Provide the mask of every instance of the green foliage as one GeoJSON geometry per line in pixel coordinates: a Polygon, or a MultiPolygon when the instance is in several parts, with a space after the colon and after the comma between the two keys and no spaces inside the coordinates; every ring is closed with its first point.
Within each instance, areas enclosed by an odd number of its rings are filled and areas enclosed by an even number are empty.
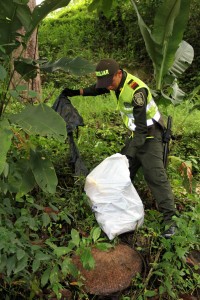
{"type": "Polygon", "coordinates": [[[12,123],[18,126],[24,130],[28,135],[34,135],[38,134],[41,136],[46,136],[50,138],[54,138],[60,142],[64,142],[67,136],[64,120],[60,118],[60,116],[53,110],[44,104],[34,105],[36,106],[27,105],[24,110],[17,114],[10,115],[9,118],[12,123]],[[48,115],[48,120],[47,118],[48,115]]]}
{"type": "MultiPolygon", "coordinates": [[[[12,293],[18,293],[12,282],[25,277],[23,283],[19,284],[20,288],[35,296],[39,294],[44,298],[42,291],[47,288],[54,291],[59,299],[59,292],[73,281],[81,296],[82,285],[84,281],[80,276],[71,259],[71,255],[79,255],[84,267],[90,269],[94,267],[94,262],[91,252],[92,247],[97,247],[103,251],[111,247],[106,238],[102,239],[102,234],[88,205],[87,200],[83,192],[84,178],[73,178],[67,163],[68,145],[49,139],[32,137],[31,142],[45,149],[46,156],[54,162],[59,182],[56,191],[56,195],[49,195],[37,189],[32,191],[32,196],[28,195],[22,196],[18,195],[16,204],[8,198],[1,201],[2,206],[1,225],[7,228],[14,228],[9,232],[18,232],[18,238],[23,246],[16,246],[15,250],[19,258],[23,253],[21,247],[29,257],[24,258],[24,269],[15,274],[15,270],[18,266],[18,261],[16,255],[12,258],[15,263],[10,276],[10,281],[6,283],[12,293]],[[31,265],[31,272],[28,270],[31,265]]],[[[148,299],[150,295],[157,294],[164,298],[166,294],[169,299],[177,299],[173,296],[180,292],[192,293],[195,289],[199,280],[198,276],[185,262],[185,258],[192,249],[198,249],[199,231],[198,227],[199,219],[199,206],[195,194],[187,194],[187,200],[183,196],[183,188],[179,181],[173,190],[179,189],[177,204],[184,207],[181,218],[176,220],[179,230],[177,235],[173,238],[172,242],[164,240],[160,236],[163,231],[160,214],[153,210],[146,210],[145,225],[133,235],[134,245],[149,262],[151,272],[144,278],[138,276],[133,282],[133,289],[127,296],[132,297],[136,295],[142,299],[148,299]],[[183,275],[186,279],[183,284],[183,275]],[[169,254],[173,253],[174,258],[169,254]]],[[[83,116],[86,126],[80,129],[77,144],[84,159],[91,170],[106,157],[120,150],[126,133],[119,116],[113,112],[116,104],[108,97],[99,96],[95,99],[88,97],[76,97],[72,99],[74,105],[83,116]]],[[[177,127],[184,108],[183,104],[176,107],[174,127],[177,127]]],[[[185,144],[179,144],[179,149],[176,150],[179,156],[183,153],[182,146],[185,151],[185,144]]],[[[187,120],[190,125],[193,118],[192,113],[187,120]]],[[[170,179],[174,176],[171,172],[171,162],[169,167],[170,179]]],[[[192,153],[194,155],[198,151],[196,147],[192,153]]],[[[7,272],[6,264],[2,272],[7,272]]],[[[14,256],[10,252],[7,257],[14,256]]],[[[186,129],[182,128],[183,135],[186,129]]],[[[73,284],[70,289],[73,291],[73,284]]]]}
{"type": "Polygon", "coordinates": [[[155,270],[154,274],[158,275],[158,279],[162,283],[159,288],[159,292],[162,296],[165,292],[173,299],[177,299],[178,294],[177,290],[182,293],[187,293],[191,288],[195,289],[198,285],[200,281],[199,275],[187,265],[186,259],[188,254],[194,247],[197,249],[199,245],[199,229],[197,225],[199,221],[199,209],[200,209],[198,201],[194,198],[194,208],[190,211],[186,213],[181,218],[176,219],[176,223],[178,227],[178,231],[177,235],[172,238],[170,242],[164,239],[162,242],[164,248],[164,252],[162,256],[162,260],[155,266],[155,270]]]}
{"type": "Polygon", "coordinates": [[[72,255],[78,255],[86,268],[94,268],[94,260],[91,251],[91,247],[97,247],[103,251],[107,250],[112,246],[105,242],[105,238],[101,238],[101,231],[99,227],[94,227],[88,235],[81,237],[79,232],[75,229],[67,229],[64,240],[59,230],[71,224],[72,217],[69,212],[64,209],[58,208],[49,201],[46,207],[44,199],[40,205],[34,203],[34,197],[27,196],[20,199],[15,203],[11,199],[6,198],[0,202],[0,236],[1,240],[0,253],[1,290],[5,296],[14,297],[17,292],[15,283],[18,282],[17,289],[24,289],[23,294],[26,298],[29,295],[35,296],[39,294],[42,295],[42,288],[49,288],[55,292],[58,298],[61,290],[65,284],[66,280],[70,282],[71,279],[78,280],[77,284],[81,286],[81,279],[77,270],[71,259],[72,255]],[[58,229],[55,232],[54,226],[58,229]],[[9,290],[10,294],[5,293],[9,290]]]}
{"type": "Polygon", "coordinates": [[[0,121],[1,130],[1,134],[4,142],[1,151],[1,167],[0,172],[1,176],[0,187],[1,192],[5,194],[8,192],[13,193],[17,193],[17,197],[21,196],[32,190],[37,182],[41,189],[49,193],[55,193],[57,182],[57,177],[53,166],[50,160],[45,157],[45,153],[38,149],[36,147],[31,141],[29,136],[39,134],[42,136],[52,137],[61,142],[64,142],[66,138],[66,126],[62,118],[47,106],[42,104],[35,106],[27,106],[26,109],[18,114],[12,115],[8,117],[12,122],[12,127],[6,118],[0,121]],[[51,118],[48,121],[44,122],[47,115],[51,118]],[[12,161],[14,157],[15,162],[12,161]]]}
{"type": "MultiPolygon", "coordinates": [[[[0,173],[1,174],[0,189],[4,194],[9,193],[16,193],[18,197],[23,195],[32,190],[37,183],[42,190],[48,193],[56,193],[57,177],[51,161],[46,158],[44,152],[39,149],[30,141],[32,136],[38,135],[56,139],[57,141],[64,142],[67,136],[66,129],[66,125],[63,119],[49,107],[43,104],[35,105],[27,105],[23,103],[20,108],[21,111],[14,115],[11,113],[5,117],[6,110],[11,102],[22,100],[22,94],[26,91],[27,87],[19,84],[21,82],[14,83],[14,88],[10,87],[15,70],[27,81],[36,77],[38,68],[35,60],[22,58],[22,54],[27,45],[28,38],[41,20],[50,12],[55,9],[62,7],[68,4],[70,0],[54,1],[45,1],[31,12],[28,6],[27,1],[21,2],[10,0],[0,4],[1,11],[0,16],[0,20],[3,24],[0,30],[0,64],[2,88],[0,92],[0,117],[1,137],[3,142],[3,146],[1,150],[0,173]],[[13,67],[11,67],[11,60],[13,53],[20,45],[23,46],[21,54],[14,60],[13,67]],[[24,36],[16,31],[24,26],[24,36]],[[17,151],[22,148],[24,152],[17,151]],[[15,146],[15,138],[17,144],[15,146]]],[[[86,61],[81,58],[73,59],[65,59],[61,61],[49,64],[48,68],[55,69],[64,67],[65,71],[73,70],[76,74],[80,74],[77,65],[81,65],[81,72],[84,73],[84,68],[88,67],[86,72],[91,71],[91,64],[89,67],[86,61]]],[[[38,95],[33,91],[28,91],[27,97],[35,98],[38,95]]]]}
{"type": "Polygon", "coordinates": [[[10,148],[11,144],[11,140],[13,135],[11,129],[10,131],[8,120],[7,121],[6,119],[1,122],[0,123],[0,137],[3,142],[4,140],[4,142],[1,148],[0,153],[0,173],[1,175],[3,171],[5,166],[6,157],[7,153],[10,148]]]}
{"type": "MultiPolygon", "coordinates": [[[[155,75],[156,83],[156,89],[160,91],[165,89],[165,79],[166,75],[169,75],[170,68],[172,67],[175,59],[175,55],[179,46],[181,42],[188,18],[189,15],[190,1],[164,1],[162,5],[158,9],[155,16],[153,30],[152,30],[146,25],[138,11],[135,1],[131,0],[136,11],[138,17],[138,21],[142,35],[144,39],[147,51],[153,63],[155,75]]],[[[168,93],[174,95],[174,101],[180,100],[183,96],[178,90],[177,83],[171,85],[172,92],[168,93]]],[[[185,47],[182,47],[182,55],[185,50],[185,47]]],[[[178,61],[183,60],[182,56],[182,58],[177,58],[178,61]]],[[[186,55],[184,55],[186,60],[186,55]]],[[[179,71],[181,69],[179,66],[179,71]]]]}
{"type": "Polygon", "coordinates": [[[199,219],[199,203],[197,195],[190,195],[190,203],[191,205],[188,211],[184,213],[179,217],[174,219],[177,226],[177,233],[169,240],[162,237],[161,234],[163,230],[160,225],[160,217],[159,213],[151,210],[146,212],[147,214],[143,227],[139,229],[136,236],[135,236],[137,248],[143,255],[149,264],[145,278],[138,276],[134,278],[133,285],[135,291],[134,295],[137,299],[146,300],[148,297],[157,296],[163,299],[178,299],[181,294],[189,294],[194,292],[199,283],[200,277],[197,270],[188,264],[188,255],[195,249],[199,249],[199,235],[200,233],[198,225],[199,219]]]}
{"type": "Polygon", "coordinates": [[[65,71],[66,72],[70,72],[75,75],[86,75],[87,73],[94,72],[95,68],[93,67],[95,66],[89,65],[87,61],[79,57],[72,59],[64,57],[53,63],[47,63],[42,65],[41,68],[49,72],[52,72],[60,69],[65,71]]]}
{"type": "Polygon", "coordinates": [[[67,58],[63,59],[58,62],[49,64],[47,68],[47,61],[37,61],[33,59],[23,57],[23,54],[26,49],[29,38],[30,39],[31,35],[41,21],[52,11],[67,5],[70,0],[50,1],[43,1],[41,5],[36,6],[32,13],[26,1],[21,2],[10,0],[8,2],[0,3],[0,66],[1,74],[0,79],[2,86],[0,93],[0,116],[4,113],[9,103],[14,97],[14,100],[19,100],[23,99],[23,92],[26,92],[28,100],[31,98],[37,98],[38,96],[34,91],[30,91],[26,86],[20,85],[22,79],[28,82],[30,79],[34,79],[36,77],[38,70],[38,64],[42,64],[43,68],[50,69],[52,71],[59,68],[59,69],[64,68],[64,71],[73,72],[77,74],[84,74],[93,70],[92,65],[87,63],[84,59],[80,58],[73,59],[67,58]],[[16,72],[21,75],[17,82],[13,82],[14,74],[16,72]],[[13,51],[18,49],[20,52],[16,58],[13,51]],[[25,29],[23,34],[18,32],[21,28],[25,29]],[[77,65],[81,65],[81,72],[78,71],[77,65]],[[14,87],[11,88],[11,82],[14,87]]]}
{"type": "MultiPolygon", "coordinates": [[[[95,82],[94,76],[75,77],[70,74],[60,72],[61,80],[56,73],[50,75],[43,74],[43,82],[51,88],[44,90],[44,98],[49,100],[48,106],[43,104],[25,105],[14,99],[20,99],[20,94],[25,88],[19,85],[13,90],[8,90],[9,75],[8,60],[2,60],[0,67],[0,78],[3,88],[1,93],[4,104],[4,113],[0,123],[0,136],[3,141],[0,150],[0,241],[0,270],[1,276],[0,281],[2,298],[8,298],[45,299],[51,297],[53,291],[57,299],[61,298],[61,292],[64,288],[72,290],[74,298],[87,298],[82,289],[84,282],[72,260],[73,255],[78,255],[84,267],[91,270],[94,266],[92,247],[105,251],[113,247],[99,228],[87,202],[83,189],[85,178],[75,177],[70,168],[68,160],[69,147],[67,143],[63,143],[66,137],[65,125],[62,119],[49,108],[54,101],[54,96],[60,92],[55,89],[56,83],[59,88],[63,85],[75,88],[95,82]],[[53,82],[48,82],[48,78],[54,78],[53,82]],[[50,291],[45,296],[45,291],[50,291]]],[[[193,90],[186,102],[178,106],[161,105],[161,109],[166,115],[170,114],[173,118],[173,130],[177,138],[171,145],[171,155],[177,158],[175,164],[171,158],[168,168],[168,172],[174,190],[177,207],[182,216],[176,220],[178,233],[169,241],[160,237],[163,230],[161,215],[152,206],[150,210],[146,209],[145,222],[142,228],[134,233],[132,240],[133,244],[146,260],[149,268],[144,278],[139,274],[133,281],[133,288],[124,292],[122,299],[147,299],[153,296],[169,299],[178,299],[180,292],[193,294],[199,283],[199,274],[187,264],[187,256],[192,249],[199,250],[199,203],[195,188],[188,193],[183,186],[183,179],[188,185],[187,171],[191,171],[194,179],[198,182],[199,176],[198,156],[199,113],[198,109],[199,88],[193,90]],[[183,178],[178,171],[183,161],[186,165],[183,178]]],[[[101,12],[101,5],[110,5],[111,1],[95,1],[98,5],[98,14],[86,14],[86,7],[77,6],[76,9],[60,11],[44,21],[40,28],[41,54],[52,60],[58,60],[63,56],[77,54],[95,61],[101,57],[111,56],[118,59],[125,68],[132,69],[140,62],[149,65],[140,35],[135,14],[130,3],[119,0],[105,17],[101,12]]],[[[84,119],[86,125],[79,130],[79,136],[75,139],[81,154],[89,170],[93,168],[109,155],[120,151],[127,133],[121,122],[120,116],[114,112],[116,104],[109,97],[99,96],[94,99],[90,97],[72,97],[72,102],[84,119]]],[[[156,7],[160,5],[160,1],[149,1],[145,3],[138,1],[138,9],[150,28],[156,7]]],[[[146,204],[152,200],[142,182],[138,181],[141,197],[146,204]]],[[[24,70],[31,65],[27,60],[28,66],[21,59],[17,69],[25,76],[24,70]]],[[[10,52],[15,45],[9,45],[10,52]]],[[[28,24],[28,18],[23,21],[28,24]]],[[[59,66],[59,61],[55,63],[59,66]]]]}
{"type": "MultiPolygon", "coordinates": [[[[122,67],[134,73],[143,79],[148,83],[150,80],[151,86],[155,85],[152,77],[153,69],[142,39],[135,12],[133,6],[130,1],[118,1],[113,3],[108,15],[103,15],[101,5],[105,5],[100,1],[95,1],[94,8],[98,5],[98,13],[95,12],[87,13],[87,3],[82,3],[78,5],[72,5],[44,20],[39,28],[40,56],[47,57],[51,60],[56,60],[68,53],[70,55],[82,55],[86,58],[96,63],[101,57],[112,57],[118,60],[122,67]],[[141,68],[145,72],[140,72],[141,68]],[[51,31],[51,35],[47,34],[51,31]]],[[[137,5],[141,17],[146,23],[147,28],[153,33],[152,25],[154,22],[154,17],[158,7],[162,7],[162,1],[147,1],[145,4],[139,1],[137,5]]],[[[72,77],[63,78],[63,74],[50,74],[44,77],[46,81],[52,78],[58,88],[63,85],[68,85],[74,87],[80,86],[79,82],[88,85],[95,79],[92,77],[83,77],[79,79],[72,77]]],[[[178,38],[168,37],[170,41],[168,52],[164,52],[169,55],[162,60],[161,58],[162,44],[156,47],[156,51],[153,55],[156,61],[159,60],[158,66],[168,66],[173,63],[172,58],[168,59],[172,54],[172,48],[179,46],[178,38]]],[[[173,34],[176,34],[180,38],[179,34],[184,32],[184,38],[193,46],[195,54],[198,56],[198,47],[196,48],[194,42],[190,43],[190,40],[195,41],[194,37],[189,35],[185,26],[180,30],[176,29],[181,25],[183,21],[186,22],[189,2],[180,13],[184,15],[184,18],[179,17],[175,18],[176,22],[180,22],[179,26],[173,27],[173,34]]],[[[184,85],[184,90],[191,91],[198,76],[190,82],[191,75],[190,70],[195,68],[193,64],[186,74],[181,76],[178,83],[180,87],[182,82],[188,77],[187,86],[184,85]]],[[[173,89],[167,90],[167,87],[171,85],[174,79],[167,76],[165,84],[164,95],[169,95],[173,89]]],[[[192,0],[190,8],[190,17],[197,12],[199,8],[198,3],[194,5],[192,0]]],[[[176,96],[176,85],[173,85],[174,91],[176,96]]],[[[168,24],[172,24],[172,17],[168,24]]],[[[199,59],[195,55],[195,60],[199,59]]],[[[163,9],[163,13],[167,9],[163,9]]]]}
{"type": "MultiPolygon", "coordinates": [[[[9,55],[12,51],[20,45],[20,42],[15,38],[19,36],[24,37],[16,32],[17,30],[24,26],[25,32],[25,39],[29,38],[34,30],[43,19],[52,11],[67,5],[70,1],[69,0],[51,1],[45,1],[40,5],[36,6],[32,13],[27,5],[28,1],[19,2],[17,1],[10,0],[6,2],[1,2],[0,6],[1,10],[0,16],[1,24],[0,28],[1,32],[1,44],[9,55]]],[[[1,56],[2,54],[2,47],[1,49],[1,56]]]]}

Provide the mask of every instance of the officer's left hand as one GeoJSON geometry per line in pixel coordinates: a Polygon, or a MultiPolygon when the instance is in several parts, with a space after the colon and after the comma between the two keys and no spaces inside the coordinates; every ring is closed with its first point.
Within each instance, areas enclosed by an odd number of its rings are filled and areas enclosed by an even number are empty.
{"type": "Polygon", "coordinates": [[[67,88],[66,88],[60,93],[63,95],[67,97],[67,96],[70,97],[80,95],[80,90],[75,90],[67,88]]]}
{"type": "Polygon", "coordinates": [[[136,153],[136,148],[133,144],[133,139],[128,139],[130,140],[127,140],[125,145],[121,152],[121,154],[125,155],[130,158],[133,159],[135,157],[136,153]]]}

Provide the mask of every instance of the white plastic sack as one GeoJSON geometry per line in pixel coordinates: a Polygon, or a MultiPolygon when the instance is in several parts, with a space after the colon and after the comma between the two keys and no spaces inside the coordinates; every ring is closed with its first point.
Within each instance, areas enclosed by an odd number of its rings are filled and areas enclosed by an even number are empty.
{"type": "Polygon", "coordinates": [[[107,158],[98,165],[86,178],[85,187],[85,191],[89,199],[90,205],[95,214],[96,219],[99,225],[106,234],[110,240],[120,234],[131,231],[143,224],[144,216],[144,210],[142,202],[130,179],[129,167],[128,160],[125,155],[117,153],[107,158]]]}

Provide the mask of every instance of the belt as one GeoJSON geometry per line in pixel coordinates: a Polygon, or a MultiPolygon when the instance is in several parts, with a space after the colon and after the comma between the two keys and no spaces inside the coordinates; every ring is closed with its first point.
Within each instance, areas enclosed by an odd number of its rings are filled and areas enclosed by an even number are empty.
{"type": "MultiPolygon", "coordinates": [[[[156,135],[157,137],[160,136],[158,137],[162,136],[163,128],[162,130],[161,124],[160,126],[157,122],[147,128],[147,134],[146,138],[148,139],[150,138],[154,138],[156,135]]],[[[132,131],[130,135],[130,139],[131,138],[134,136],[134,132],[132,131]]]]}
{"type": "Polygon", "coordinates": [[[147,138],[150,137],[158,136],[162,136],[163,129],[162,128],[160,124],[156,122],[157,123],[155,123],[151,126],[148,127],[147,134],[147,138]]]}

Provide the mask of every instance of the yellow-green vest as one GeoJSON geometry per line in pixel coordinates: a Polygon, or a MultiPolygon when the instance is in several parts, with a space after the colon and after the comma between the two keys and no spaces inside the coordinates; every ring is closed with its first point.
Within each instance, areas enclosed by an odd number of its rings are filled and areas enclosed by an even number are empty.
{"type": "Polygon", "coordinates": [[[138,78],[128,73],[124,84],[122,88],[118,100],[116,97],[115,92],[111,90],[110,92],[114,99],[117,100],[117,108],[120,112],[124,123],[131,131],[135,131],[136,126],[135,126],[133,114],[133,97],[137,90],[141,88],[146,88],[148,91],[147,104],[146,108],[146,112],[147,126],[149,126],[153,125],[153,120],[154,120],[158,122],[161,116],[159,112],[158,108],[155,102],[152,97],[150,90],[147,85],[138,78]]]}

